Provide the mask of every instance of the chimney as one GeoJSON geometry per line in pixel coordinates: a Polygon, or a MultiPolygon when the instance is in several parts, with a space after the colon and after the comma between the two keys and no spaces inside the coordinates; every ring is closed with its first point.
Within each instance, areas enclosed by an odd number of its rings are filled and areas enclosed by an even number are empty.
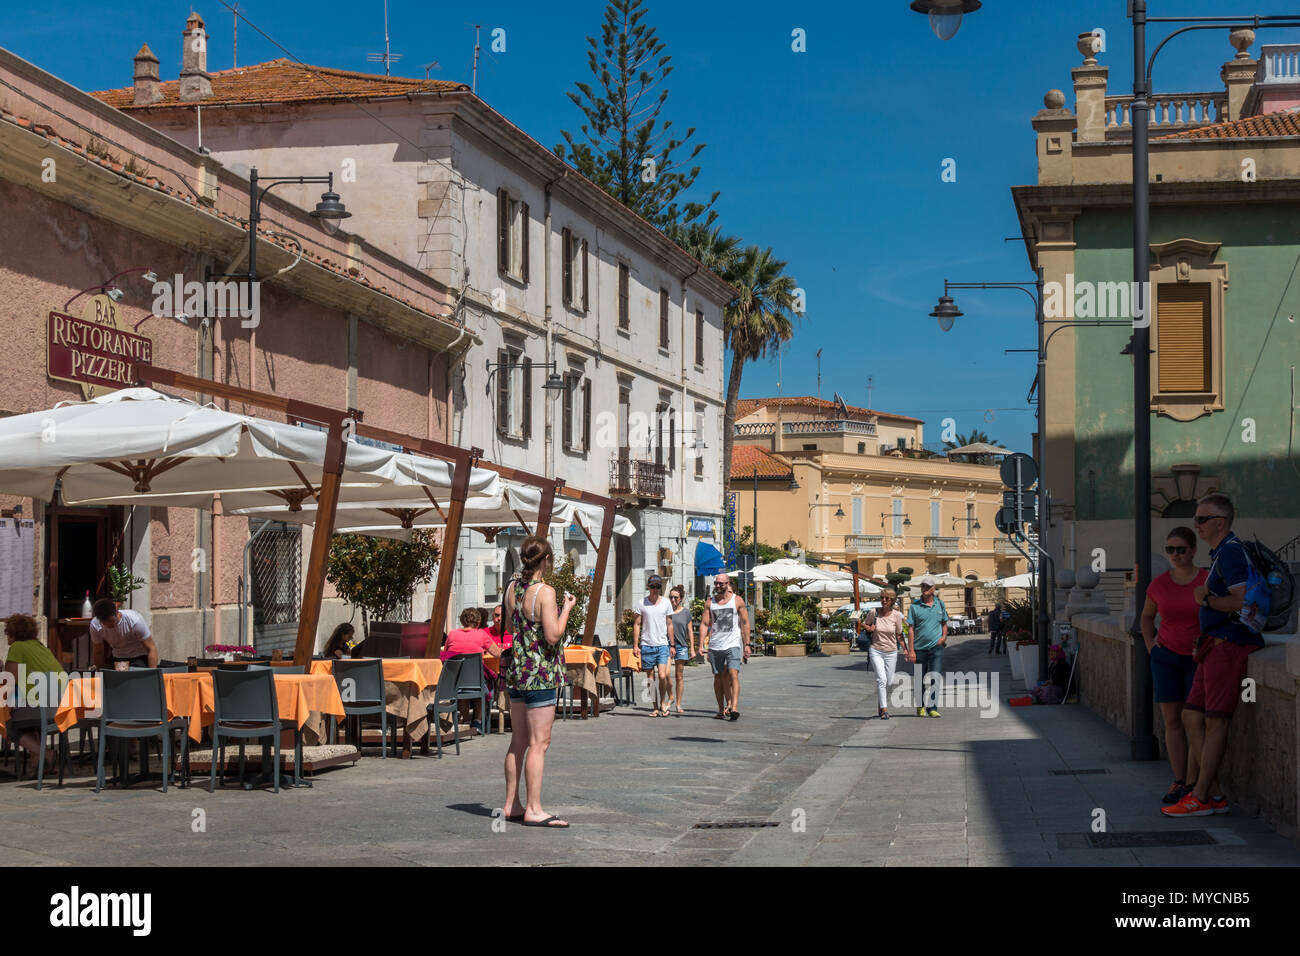
{"type": "Polygon", "coordinates": [[[212,94],[210,78],[206,68],[206,47],[207,37],[202,17],[193,11],[187,20],[183,43],[182,66],[179,83],[179,97],[182,102],[195,102],[210,98],[212,94]]]}
{"type": "Polygon", "coordinates": [[[159,60],[145,43],[134,58],[134,90],[133,105],[139,106],[150,105],[161,101],[163,97],[159,72],[159,60]]]}

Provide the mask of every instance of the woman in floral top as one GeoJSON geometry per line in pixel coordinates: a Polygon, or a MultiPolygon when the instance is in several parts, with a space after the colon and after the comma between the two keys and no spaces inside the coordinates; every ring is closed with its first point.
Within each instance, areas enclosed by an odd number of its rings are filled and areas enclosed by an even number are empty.
{"type": "Polygon", "coordinates": [[[567,828],[570,824],[541,810],[541,792],[545,755],[548,750],[560,686],[565,672],[563,644],[569,613],[575,602],[575,596],[565,593],[562,608],[557,609],[555,590],[543,581],[553,562],[552,549],[544,537],[528,536],[521,546],[522,569],[512,581],[506,599],[505,612],[513,633],[512,656],[503,671],[510,700],[512,735],[505,762],[507,820],[534,827],[567,828]],[[526,781],[527,804],[519,800],[519,785],[521,773],[526,781]]]}

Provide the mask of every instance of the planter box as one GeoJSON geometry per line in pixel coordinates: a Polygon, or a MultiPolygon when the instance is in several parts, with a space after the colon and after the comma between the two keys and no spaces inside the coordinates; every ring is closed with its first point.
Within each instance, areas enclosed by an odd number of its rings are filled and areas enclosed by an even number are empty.
{"type": "Polygon", "coordinates": [[[829,655],[845,655],[849,654],[850,648],[849,642],[823,642],[821,646],[821,653],[829,655]]]}
{"type": "Polygon", "coordinates": [[[1039,679],[1039,661],[1038,657],[1039,647],[1036,643],[1019,647],[1020,661],[1023,677],[1027,690],[1035,687],[1039,679]]]}
{"type": "Polygon", "coordinates": [[[1013,644],[1008,644],[1007,651],[1013,680],[1021,680],[1023,677],[1021,666],[1021,658],[1017,647],[1013,644]]]}
{"type": "Polygon", "coordinates": [[[775,656],[780,657],[802,657],[806,656],[807,649],[804,643],[800,642],[793,644],[780,644],[774,645],[775,656]]]}

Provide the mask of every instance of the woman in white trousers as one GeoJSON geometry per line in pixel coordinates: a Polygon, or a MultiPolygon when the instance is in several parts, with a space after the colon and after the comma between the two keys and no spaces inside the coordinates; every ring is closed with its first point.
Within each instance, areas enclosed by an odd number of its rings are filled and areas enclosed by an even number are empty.
{"type": "Polygon", "coordinates": [[[878,692],[878,716],[882,719],[889,719],[888,706],[888,689],[893,680],[903,629],[903,615],[896,607],[896,592],[889,587],[881,592],[882,607],[877,611],[869,612],[863,628],[871,634],[869,657],[876,676],[878,692]]]}

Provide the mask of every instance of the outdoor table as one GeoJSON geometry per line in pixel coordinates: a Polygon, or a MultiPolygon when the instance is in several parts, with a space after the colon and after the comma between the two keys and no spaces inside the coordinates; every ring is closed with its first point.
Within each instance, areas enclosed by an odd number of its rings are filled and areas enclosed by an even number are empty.
{"type": "Polygon", "coordinates": [[[641,669],[639,654],[636,648],[621,648],[619,650],[621,667],[638,671],[641,669]]]}
{"type": "MultiPolygon", "coordinates": [[[[401,756],[410,756],[412,739],[424,739],[429,705],[435,700],[437,684],[444,664],[438,659],[418,659],[384,658],[382,666],[385,685],[385,704],[388,714],[399,721],[406,734],[401,756]]],[[[333,660],[312,661],[310,668],[313,674],[333,675],[333,660]]]]}
{"type": "Polygon", "coordinates": [[[613,688],[607,665],[610,659],[610,653],[602,647],[583,645],[570,645],[565,648],[566,678],[578,692],[582,705],[582,719],[587,719],[588,706],[591,702],[593,717],[599,717],[599,687],[603,685],[613,688]]]}

